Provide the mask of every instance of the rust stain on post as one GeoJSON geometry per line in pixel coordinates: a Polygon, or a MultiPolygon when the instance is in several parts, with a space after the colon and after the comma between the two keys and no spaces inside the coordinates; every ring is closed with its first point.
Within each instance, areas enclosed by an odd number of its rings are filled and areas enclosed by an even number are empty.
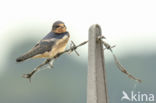
{"type": "Polygon", "coordinates": [[[101,41],[97,41],[97,39],[96,38],[101,35],[101,30],[100,26],[96,24],[97,25],[92,25],[89,30],[89,34],[88,51],[88,77],[87,94],[87,103],[108,103],[107,91],[106,84],[105,71],[104,60],[104,56],[103,47],[101,41]]]}

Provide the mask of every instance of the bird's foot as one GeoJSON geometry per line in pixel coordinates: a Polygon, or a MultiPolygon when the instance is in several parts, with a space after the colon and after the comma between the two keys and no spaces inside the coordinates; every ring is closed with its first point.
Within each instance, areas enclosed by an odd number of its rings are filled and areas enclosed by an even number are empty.
{"type": "Polygon", "coordinates": [[[52,69],[54,67],[53,64],[54,63],[54,59],[53,59],[47,64],[49,64],[49,68],[52,69]]]}
{"type": "Polygon", "coordinates": [[[53,64],[51,63],[49,63],[49,69],[52,69],[53,68],[53,64]]]}

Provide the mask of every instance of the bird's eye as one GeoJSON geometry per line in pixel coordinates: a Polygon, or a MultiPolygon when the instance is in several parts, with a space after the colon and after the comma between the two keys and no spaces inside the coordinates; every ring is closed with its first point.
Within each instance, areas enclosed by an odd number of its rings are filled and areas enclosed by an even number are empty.
{"type": "Polygon", "coordinates": [[[56,28],[60,27],[61,26],[57,25],[56,28]]]}

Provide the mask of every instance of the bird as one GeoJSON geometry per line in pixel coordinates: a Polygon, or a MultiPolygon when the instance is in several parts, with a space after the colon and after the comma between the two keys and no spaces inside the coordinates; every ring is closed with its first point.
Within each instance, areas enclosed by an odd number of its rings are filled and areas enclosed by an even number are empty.
{"type": "Polygon", "coordinates": [[[69,31],[68,33],[67,28],[63,21],[57,20],[59,21],[57,21],[53,23],[51,31],[42,39],[33,47],[27,52],[17,58],[16,57],[16,62],[21,62],[31,58],[46,58],[48,59],[53,58],[58,54],[65,51],[65,49],[69,40],[70,36],[69,31]]]}

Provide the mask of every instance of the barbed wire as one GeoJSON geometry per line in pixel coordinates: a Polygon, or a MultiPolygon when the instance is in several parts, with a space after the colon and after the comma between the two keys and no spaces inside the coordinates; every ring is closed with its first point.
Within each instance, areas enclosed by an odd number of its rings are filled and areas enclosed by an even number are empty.
{"type": "Polygon", "coordinates": [[[112,49],[110,45],[104,41],[102,41],[103,45],[107,48],[106,49],[110,50],[110,51],[112,54],[116,65],[119,70],[125,74],[129,76],[128,77],[134,80],[136,80],[136,81],[141,83],[143,81],[135,77],[129,73],[127,71],[123,65],[121,65],[115,54],[114,54],[112,49]]]}
{"type": "MultiPolygon", "coordinates": [[[[79,55],[79,53],[75,50],[78,48],[81,46],[82,46],[88,43],[88,41],[85,41],[81,43],[78,45],[77,45],[72,41],[71,40],[70,48],[66,50],[65,51],[58,54],[52,58],[48,59],[46,59],[43,63],[38,66],[31,72],[27,74],[24,74],[23,77],[29,79],[29,80],[31,83],[31,79],[33,75],[37,72],[41,70],[40,68],[48,64],[49,64],[50,67],[53,68],[53,64],[54,60],[61,56],[62,55],[66,53],[70,53],[69,54],[73,52],[74,51],[77,55],[78,57],[79,55]]],[[[132,75],[128,73],[126,69],[122,66],[117,58],[113,52],[112,48],[116,47],[114,46],[116,45],[111,46],[102,39],[106,39],[105,38],[104,36],[100,36],[96,38],[98,39],[96,40],[101,40],[103,44],[104,47],[106,47],[102,50],[106,50],[106,49],[110,50],[111,54],[112,53],[115,63],[120,71],[126,74],[127,76],[128,74],[128,77],[139,82],[143,82],[141,80],[136,78],[132,75]]]]}

